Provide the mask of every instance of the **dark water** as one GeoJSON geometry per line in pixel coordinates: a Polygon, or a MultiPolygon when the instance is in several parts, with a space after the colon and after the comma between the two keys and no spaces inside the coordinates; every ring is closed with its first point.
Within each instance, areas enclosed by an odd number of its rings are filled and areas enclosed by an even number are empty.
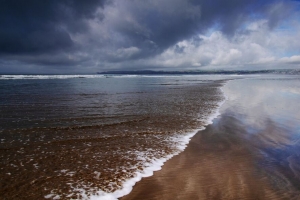
{"type": "Polygon", "coordinates": [[[14,76],[6,77],[0,80],[0,134],[1,138],[0,149],[0,177],[1,181],[0,190],[0,195],[7,199],[31,199],[52,198],[72,199],[85,198],[100,191],[111,193],[118,189],[124,189],[124,181],[137,176],[153,165],[155,161],[180,152],[188,140],[188,134],[196,129],[203,127],[210,115],[214,113],[223,97],[220,88],[224,82],[222,77],[214,76],[116,76],[109,78],[102,76],[85,76],[81,77],[63,76],[36,76],[22,77],[14,76]]]}
{"type": "Polygon", "coordinates": [[[146,113],[151,109],[151,112],[163,112],[162,108],[158,108],[146,105],[148,102],[144,102],[145,99],[155,100],[156,98],[152,94],[164,95],[165,91],[175,93],[177,88],[190,85],[206,82],[206,79],[217,79],[209,76],[199,77],[180,76],[176,77],[130,77],[104,78],[100,76],[96,78],[67,78],[68,76],[64,79],[26,79],[0,80],[0,94],[1,118],[0,125],[1,129],[34,127],[53,126],[67,126],[85,124],[85,125],[102,124],[101,119],[109,117],[131,115],[146,113]],[[84,121],[77,120],[77,118],[84,118],[88,119],[84,121]],[[100,117],[100,120],[96,117],[100,117]]]}

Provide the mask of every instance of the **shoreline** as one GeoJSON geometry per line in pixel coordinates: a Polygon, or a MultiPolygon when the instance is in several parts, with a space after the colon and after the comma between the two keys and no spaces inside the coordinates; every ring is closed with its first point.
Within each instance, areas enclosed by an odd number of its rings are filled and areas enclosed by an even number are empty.
{"type": "MultiPolygon", "coordinates": [[[[219,77],[209,77],[203,78],[195,77],[177,78],[150,78],[146,80],[142,78],[94,79],[50,80],[46,82],[54,87],[45,87],[38,79],[29,81],[39,86],[35,92],[41,98],[35,99],[31,93],[23,93],[28,81],[18,81],[19,91],[5,90],[4,102],[13,102],[18,106],[24,99],[28,99],[28,104],[21,104],[11,119],[3,122],[5,130],[2,134],[5,139],[1,141],[5,149],[0,155],[6,162],[1,163],[3,181],[1,193],[4,198],[16,198],[24,196],[34,199],[44,198],[49,199],[101,199],[106,198],[115,199],[127,194],[132,190],[132,186],[142,178],[150,176],[164,164],[167,160],[183,151],[192,136],[215,118],[224,99],[221,88],[227,79],[219,77]],[[68,93],[64,93],[65,89],[57,90],[62,82],[69,87],[68,93]],[[89,87],[100,83],[111,87],[108,93],[107,88],[89,87]],[[70,90],[75,85],[79,90],[70,90]],[[27,112],[33,116],[28,119],[27,112]],[[51,119],[43,118],[51,115],[51,119]],[[142,83],[142,87],[136,87],[142,83]],[[128,86],[124,89],[123,85],[128,86]]],[[[3,113],[10,114],[16,106],[12,103],[2,106],[3,113]]]]}
{"type": "Polygon", "coordinates": [[[183,153],[188,146],[192,139],[197,134],[202,131],[206,129],[206,127],[213,123],[213,120],[218,117],[221,113],[220,112],[221,106],[227,101],[227,97],[222,89],[228,81],[225,81],[219,89],[222,97],[223,95],[223,100],[218,103],[217,106],[210,115],[208,115],[207,119],[203,125],[203,126],[198,128],[193,131],[187,133],[178,140],[177,137],[177,142],[181,143],[177,147],[178,151],[172,154],[168,154],[168,155],[159,159],[152,160],[150,163],[145,163],[150,167],[146,167],[142,172],[136,172],[136,176],[127,180],[123,184],[123,189],[117,190],[112,193],[107,193],[100,190],[97,195],[90,196],[86,195],[85,191],[81,189],[79,190],[84,200],[85,199],[90,199],[94,200],[101,199],[109,199],[113,200],[122,199],[127,196],[130,195],[136,184],[142,181],[143,179],[151,177],[157,172],[161,170],[165,165],[167,163],[175,157],[183,153]]]}
{"type": "MultiPolygon", "coordinates": [[[[39,87],[35,92],[41,97],[35,100],[30,93],[23,93],[28,81],[19,81],[19,91],[4,90],[2,98],[8,103],[1,106],[3,113],[10,114],[12,118],[4,118],[1,143],[2,149],[1,177],[4,181],[1,185],[1,197],[12,199],[26,197],[34,199],[116,199],[132,191],[125,199],[163,199],[242,199],[299,199],[300,167],[299,157],[300,143],[298,134],[299,126],[299,79],[290,76],[276,77],[251,77],[243,79],[237,78],[218,79],[213,77],[207,80],[189,79],[149,79],[142,88],[135,86],[145,79],[120,79],[117,85],[112,88],[114,92],[107,94],[100,88],[92,88],[87,92],[90,84],[103,83],[110,86],[112,79],[73,79],[70,88],[77,84],[80,90],[64,94],[62,90],[46,90],[53,87],[39,87]],[[42,118],[47,115],[52,116],[53,120],[42,118]],[[24,99],[28,100],[27,104],[20,104],[24,99]],[[121,85],[128,85],[126,92],[121,85]]],[[[47,82],[58,87],[65,80],[47,82]]],[[[30,80],[40,86],[40,80],[30,80]]]]}
{"type": "Polygon", "coordinates": [[[165,163],[162,170],[155,172],[153,176],[145,178],[136,184],[131,193],[121,198],[121,200],[142,199],[156,200],[161,199],[185,199],[189,200],[200,199],[299,199],[300,195],[299,188],[300,179],[299,173],[300,165],[298,152],[300,148],[298,137],[295,133],[297,129],[297,111],[293,111],[291,107],[278,107],[288,103],[294,105],[300,96],[292,89],[296,83],[291,84],[288,78],[279,88],[275,80],[255,80],[255,86],[252,80],[243,80],[234,82],[228,81],[223,88],[228,101],[220,108],[221,114],[209,125],[203,130],[196,133],[191,139],[185,150],[165,163]],[[281,91],[288,92],[294,96],[281,96],[281,91]],[[287,121],[279,120],[285,115],[287,121]],[[280,97],[280,101],[273,100],[280,97]]]}
{"type": "Polygon", "coordinates": [[[145,178],[136,184],[131,192],[127,195],[121,198],[121,200],[138,199],[278,199],[280,198],[270,184],[262,174],[262,172],[258,171],[255,165],[256,157],[255,153],[251,151],[243,139],[236,135],[225,134],[221,136],[216,130],[216,124],[222,123],[219,116],[215,121],[220,121],[215,124],[210,124],[203,130],[196,133],[191,139],[185,150],[178,155],[170,159],[163,167],[160,171],[156,171],[153,176],[145,178]]]}

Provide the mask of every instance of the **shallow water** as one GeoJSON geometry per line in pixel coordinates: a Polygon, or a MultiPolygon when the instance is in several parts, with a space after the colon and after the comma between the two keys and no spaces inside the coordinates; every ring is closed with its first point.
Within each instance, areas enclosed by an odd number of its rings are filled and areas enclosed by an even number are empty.
{"type": "MultiPolygon", "coordinates": [[[[108,78],[104,76],[84,76],[80,77],[68,76],[5,76],[0,81],[0,134],[1,138],[0,149],[0,174],[1,182],[0,193],[2,197],[10,199],[30,198],[35,199],[48,198],[52,199],[59,198],[87,198],[91,195],[110,193],[123,188],[126,180],[136,177],[147,169],[151,171],[159,169],[162,162],[156,159],[167,158],[182,151],[191,136],[192,132],[206,124],[208,119],[217,109],[223,98],[220,88],[223,83],[224,76],[116,76],[108,78]]],[[[138,179],[134,179],[122,194],[126,194],[138,179]]]]}

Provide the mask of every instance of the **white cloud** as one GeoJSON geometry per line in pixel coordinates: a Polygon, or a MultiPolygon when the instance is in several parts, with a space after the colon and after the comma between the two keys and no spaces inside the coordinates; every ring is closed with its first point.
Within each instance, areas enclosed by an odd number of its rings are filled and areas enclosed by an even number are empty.
{"type": "Polygon", "coordinates": [[[300,55],[293,55],[295,56],[288,57],[284,57],[279,60],[284,63],[295,64],[300,64],[300,55]]]}
{"type": "Polygon", "coordinates": [[[254,66],[257,67],[265,67],[269,65],[272,68],[294,67],[290,64],[300,64],[300,56],[282,57],[287,52],[299,52],[300,43],[298,39],[300,36],[300,26],[295,26],[294,30],[287,30],[281,29],[271,30],[269,29],[267,20],[261,20],[249,24],[246,28],[246,33],[237,33],[234,37],[230,39],[218,31],[213,32],[209,35],[199,35],[196,37],[200,42],[195,42],[195,36],[187,40],[183,40],[169,48],[160,55],[149,61],[152,64],[167,67],[190,67],[197,69],[200,67],[209,67],[224,68],[229,66],[232,68],[236,67],[240,68],[243,67],[250,68],[254,66]]]}

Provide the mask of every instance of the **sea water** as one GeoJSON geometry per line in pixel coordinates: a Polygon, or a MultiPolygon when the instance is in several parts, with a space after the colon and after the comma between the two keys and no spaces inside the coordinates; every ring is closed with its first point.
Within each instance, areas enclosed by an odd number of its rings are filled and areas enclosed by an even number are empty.
{"type": "Polygon", "coordinates": [[[1,75],[0,80],[0,109],[1,163],[0,167],[1,187],[5,192],[2,196],[7,198],[16,197],[59,199],[116,199],[129,193],[135,183],[143,177],[151,176],[155,170],[159,170],[165,161],[183,151],[192,136],[212,121],[221,106],[222,119],[228,117],[234,117],[243,123],[245,137],[252,141],[254,145],[262,145],[259,152],[266,157],[259,164],[268,173],[272,173],[279,166],[283,158],[286,168],[290,167],[286,174],[281,174],[282,180],[287,176],[297,176],[297,153],[292,149],[297,149],[299,138],[299,109],[297,103],[299,99],[299,77],[295,75],[195,75],[153,76],[141,75],[115,76],[93,75],[1,75]],[[273,124],[273,131],[266,129],[265,123],[273,124]],[[256,143],[262,140],[264,145],[256,143]],[[269,165],[275,161],[279,164],[269,165]]]}
{"type": "Polygon", "coordinates": [[[109,197],[117,198],[129,193],[133,185],[143,177],[152,175],[153,171],[159,170],[165,161],[183,150],[192,136],[206,125],[216,113],[224,97],[220,88],[225,83],[224,79],[232,79],[232,76],[161,76],[137,76],[133,75],[123,76],[81,75],[1,75],[0,80],[0,115],[1,157],[0,174],[2,182],[3,196],[7,198],[16,197],[63,199],[80,198],[84,199],[109,197]]]}

